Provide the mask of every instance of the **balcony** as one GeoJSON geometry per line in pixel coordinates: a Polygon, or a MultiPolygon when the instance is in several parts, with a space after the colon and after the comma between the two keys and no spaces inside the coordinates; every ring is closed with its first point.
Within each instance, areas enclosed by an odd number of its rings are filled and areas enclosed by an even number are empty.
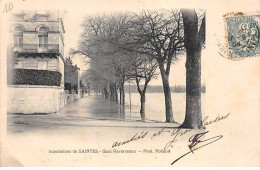
{"type": "Polygon", "coordinates": [[[40,44],[42,45],[38,44],[18,44],[20,45],[16,44],[18,45],[14,45],[14,52],[23,53],[59,53],[59,45],[57,44],[40,44]]]}

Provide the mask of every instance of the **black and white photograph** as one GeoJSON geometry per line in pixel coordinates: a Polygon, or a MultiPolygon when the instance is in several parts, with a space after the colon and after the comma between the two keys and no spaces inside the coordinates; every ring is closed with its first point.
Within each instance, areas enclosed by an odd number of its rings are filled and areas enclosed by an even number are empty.
{"type": "Polygon", "coordinates": [[[95,1],[43,0],[35,2],[29,0],[1,1],[1,22],[0,26],[1,36],[1,95],[0,166],[7,167],[62,167],[66,166],[139,167],[209,166],[213,167],[224,166],[259,166],[260,157],[259,134],[259,69],[259,20],[260,16],[257,8],[258,0],[244,5],[232,6],[236,1],[218,2],[193,1],[181,2],[176,0],[168,1],[141,1],[99,0],[95,1]]]}

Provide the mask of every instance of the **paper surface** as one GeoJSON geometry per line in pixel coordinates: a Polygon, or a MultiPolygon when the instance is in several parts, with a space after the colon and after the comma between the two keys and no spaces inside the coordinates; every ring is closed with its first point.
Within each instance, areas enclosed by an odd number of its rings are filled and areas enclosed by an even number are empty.
{"type": "MultiPolygon", "coordinates": [[[[226,20],[227,16],[238,17],[237,13],[243,13],[243,16],[258,16],[258,25],[259,23],[259,9],[260,1],[158,1],[122,1],[116,0],[108,1],[104,0],[88,1],[61,1],[56,0],[48,1],[15,0],[11,1],[1,1],[1,20],[0,24],[1,38],[1,115],[0,134],[1,146],[0,166],[157,166],[260,166],[260,160],[260,109],[259,100],[260,90],[259,24],[256,30],[258,34],[256,47],[259,51],[251,55],[246,54],[238,59],[230,59],[228,40],[228,32],[226,20]],[[83,21],[85,16],[91,16],[99,14],[118,12],[137,12],[143,9],[157,10],[162,9],[178,9],[182,8],[206,9],[206,42],[201,54],[201,82],[206,86],[206,92],[202,94],[202,119],[206,129],[198,130],[177,129],[179,125],[183,123],[185,115],[185,93],[172,94],[172,100],[173,114],[178,124],[165,123],[164,97],[162,93],[148,93],[146,100],[146,112],[159,112],[145,122],[137,121],[130,118],[126,120],[103,119],[84,115],[87,110],[104,114],[110,114],[108,103],[101,103],[93,108],[96,99],[94,94],[83,98],[64,106],[63,112],[44,115],[23,115],[7,114],[8,104],[7,100],[10,89],[7,83],[7,46],[10,39],[10,15],[20,10],[55,10],[66,11],[64,17],[64,56],[68,55],[70,48],[76,48],[82,29],[80,25],[83,21]],[[203,133],[202,142],[197,146],[203,146],[188,154],[192,135],[203,133]],[[209,142],[204,141],[211,138],[218,140],[202,147],[209,142]],[[170,164],[183,155],[185,156],[172,165],[170,164]],[[120,142],[125,144],[112,147],[120,142]],[[78,107],[85,108],[80,110],[78,107]]],[[[170,76],[170,86],[178,85],[185,85],[185,54],[176,64],[172,65],[170,76]]],[[[132,105],[138,105],[140,100],[138,93],[132,93],[132,105]]],[[[160,75],[157,80],[152,80],[150,86],[157,85],[162,85],[160,75]]],[[[126,105],[129,105],[128,89],[126,87],[126,105]]],[[[133,114],[139,115],[139,106],[135,106],[137,110],[133,110],[133,114]]],[[[44,92],[38,91],[39,95],[44,92]]]]}

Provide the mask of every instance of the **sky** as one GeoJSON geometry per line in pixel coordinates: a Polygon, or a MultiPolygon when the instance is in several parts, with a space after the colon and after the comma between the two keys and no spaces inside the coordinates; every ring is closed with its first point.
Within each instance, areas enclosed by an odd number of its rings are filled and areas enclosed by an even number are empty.
{"type": "MultiPolygon", "coordinates": [[[[89,3],[88,2],[89,6],[84,5],[80,6],[78,4],[75,6],[71,6],[71,8],[67,8],[65,14],[64,18],[65,36],[65,46],[64,53],[67,58],[70,48],[77,49],[77,45],[79,40],[80,40],[80,36],[82,32],[81,24],[86,16],[91,15],[117,12],[122,11],[126,11],[133,12],[141,10],[145,6],[145,2],[139,1],[138,6],[135,6],[135,1],[132,3],[125,1],[119,1],[122,3],[116,3],[116,1],[107,1],[103,3],[89,3]],[[99,4],[97,9],[96,4],[99,4]],[[106,8],[109,6],[111,8],[106,8]]],[[[180,60],[172,64],[170,76],[170,86],[179,85],[185,85],[186,80],[185,73],[185,62],[186,56],[179,56],[180,60]]],[[[81,57],[77,55],[72,57],[73,64],[78,64],[76,65],[82,69],[80,70],[86,70],[88,67],[88,65],[83,63],[81,57]]],[[[160,75],[159,75],[157,79],[153,79],[148,85],[162,85],[162,81],[160,75]]],[[[149,8],[147,5],[147,3],[145,8],[149,8]]],[[[203,83],[203,77],[202,80],[203,83]]]]}
{"type": "MultiPolygon", "coordinates": [[[[90,15],[89,12],[81,11],[80,12],[72,10],[67,10],[64,18],[65,36],[65,47],[64,51],[65,57],[69,56],[69,52],[70,48],[77,49],[77,45],[80,38],[81,32],[82,34],[81,24],[84,20],[84,16],[90,15]]],[[[178,85],[184,85],[185,83],[185,56],[181,56],[179,61],[178,62],[173,64],[171,70],[172,70],[170,76],[170,82],[176,82],[173,84],[171,83],[171,86],[178,85]]],[[[72,56],[73,65],[74,64],[78,64],[76,65],[82,69],[80,70],[86,70],[88,67],[88,65],[82,62],[82,56],[76,55],[77,56],[72,56]]],[[[157,79],[153,79],[149,84],[150,85],[161,85],[162,81],[160,75],[159,75],[157,79]]]]}

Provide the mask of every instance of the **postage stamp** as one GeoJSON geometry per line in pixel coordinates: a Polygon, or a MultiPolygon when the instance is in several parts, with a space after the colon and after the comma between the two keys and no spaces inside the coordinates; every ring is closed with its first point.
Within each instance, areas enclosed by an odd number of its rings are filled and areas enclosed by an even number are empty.
{"type": "Polygon", "coordinates": [[[232,59],[236,59],[248,57],[252,57],[259,56],[260,52],[259,39],[259,27],[260,15],[245,15],[241,14],[243,15],[237,16],[225,17],[225,18],[227,29],[226,31],[227,35],[226,39],[227,39],[228,50],[229,58],[232,59]]]}

